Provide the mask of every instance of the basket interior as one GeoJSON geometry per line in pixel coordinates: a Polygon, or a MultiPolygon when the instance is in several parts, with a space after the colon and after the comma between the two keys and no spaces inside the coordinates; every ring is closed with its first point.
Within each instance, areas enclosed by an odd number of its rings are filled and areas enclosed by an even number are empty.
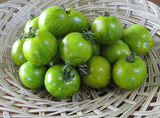
{"type": "Polygon", "coordinates": [[[151,2],[143,0],[53,0],[55,1],[47,0],[12,0],[4,3],[0,5],[0,51],[0,117],[58,117],[62,116],[75,117],[107,117],[111,118],[116,117],[141,117],[145,116],[150,117],[160,117],[160,94],[159,90],[160,80],[160,16],[160,10],[158,6],[151,2]],[[147,53],[139,56],[145,61],[147,66],[148,70],[146,81],[138,88],[134,90],[130,91],[126,91],[119,88],[111,84],[102,89],[92,89],[84,85],[82,85],[77,93],[70,98],[64,99],[59,99],[52,96],[43,88],[35,89],[29,89],[24,86],[19,79],[18,74],[19,67],[12,61],[10,53],[12,45],[19,37],[24,35],[23,31],[25,24],[29,19],[29,13],[33,13],[38,16],[43,10],[51,6],[56,6],[54,5],[64,8],[72,7],[81,12],[89,19],[91,23],[104,9],[111,12],[111,13],[119,18],[121,22],[124,30],[125,29],[133,24],[139,24],[145,26],[150,33],[154,39],[154,45],[152,49],[147,53]]]}

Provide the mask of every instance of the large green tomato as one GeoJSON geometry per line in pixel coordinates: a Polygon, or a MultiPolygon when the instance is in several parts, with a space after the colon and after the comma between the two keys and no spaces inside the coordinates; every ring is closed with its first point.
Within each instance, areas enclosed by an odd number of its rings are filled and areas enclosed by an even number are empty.
{"type": "Polygon", "coordinates": [[[67,62],[73,58],[76,58],[70,62],[70,65],[72,65],[76,66],[82,63],[82,62],[84,63],[88,61],[92,54],[92,47],[90,41],[88,41],[84,39],[82,34],[78,32],[72,32],[74,33],[70,33],[64,37],[59,47],[59,53],[61,58],[64,62],[68,61],[67,62]],[[79,57],[77,58],[74,57],[79,57]]]}
{"type": "Polygon", "coordinates": [[[92,56],[87,63],[87,64],[89,68],[90,69],[89,74],[83,75],[82,78],[82,82],[87,85],[94,88],[103,88],[110,82],[111,76],[111,66],[110,64],[104,57],[100,56],[92,56]]]}
{"type": "Polygon", "coordinates": [[[90,27],[90,23],[87,17],[82,13],[72,8],[67,8],[66,11],[70,13],[67,14],[70,16],[71,20],[71,25],[70,32],[78,32],[82,33],[84,28],[85,28],[89,29],[90,27]]]}
{"type": "Polygon", "coordinates": [[[11,51],[11,56],[13,60],[16,64],[20,66],[27,61],[26,58],[25,58],[22,50],[23,44],[25,40],[25,38],[18,38],[20,39],[16,40],[12,46],[11,51]]]}
{"type": "Polygon", "coordinates": [[[40,88],[40,87],[44,86],[44,80],[45,74],[47,70],[45,67],[46,66],[42,66],[38,67],[33,65],[29,62],[26,62],[22,65],[21,66],[19,70],[19,77],[21,81],[26,87],[34,89],[36,88],[40,88]]]}
{"type": "Polygon", "coordinates": [[[24,33],[27,34],[29,31],[30,27],[39,27],[38,24],[39,16],[35,17],[32,15],[31,14],[31,19],[27,21],[27,22],[24,29],[24,33]]]}
{"type": "Polygon", "coordinates": [[[126,29],[124,31],[122,37],[124,41],[129,47],[131,51],[136,53],[137,54],[143,54],[149,51],[153,46],[153,38],[152,36],[144,26],[137,24],[133,24],[135,25],[132,25],[126,29]]]}
{"type": "Polygon", "coordinates": [[[46,30],[50,32],[56,37],[62,37],[66,35],[69,31],[71,24],[71,20],[69,16],[67,14],[61,7],[57,6],[54,6],[50,7],[44,10],[40,15],[38,23],[40,28],[46,30]]]}
{"type": "Polygon", "coordinates": [[[23,45],[23,52],[25,57],[29,62],[30,60],[30,63],[36,66],[43,66],[50,62],[57,53],[58,49],[58,43],[55,37],[49,32],[45,30],[41,29],[37,29],[35,34],[36,35],[32,37],[34,38],[27,38],[23,45]]]}
{"type": "MultiPolygon", "coordinates": [[[[80,77],[77,71],[74,68],[73,70],[70,74],[66,73],[67,74],[70,76],[69,78],[67,78],[62,74],[64,66],[66,65],[62,64],[56,64],[58,65],[54,65],[47,70],[45,77],[45,82],[44,80],[45,86],[46,88],[49,93],[53,96],[59,98],[68,98],[75,94],[79,89],[81,81],[80,77]],[[71,75],[72,74],[74,73],[74,76],[71,77],[71,75]]],[[[68,67],[67,68],[68,73],[71,68],[69,67],[68,67]]]]}
{"type": "Polygon", "coordinates": [[[135,57],[134,57],[133,53],[130,57],[129,55],[128,58],[130,61],[126,60],[126,57],[124,56],[119,58],[115,63],[113,67],[112,73],[113,77],[113,79],[116,85],[121,88],[126,90],[130,90],[138,88],[144,81],[146,79],[147,73],[147,68],[145,62],[139,57],[135,55],[135,57]]]}
{"type": "Polygon", "coordinates": [[[102,56],[106,58],[110,63],[112,66],[116,61],[116,60],[123,56],[128,55],[130,55],[130,50],[127,44],[121,40],[120,39],[117,43],[107,46],[104,45],[102,48],[102,56]]]}
{"type": "Polygon", "coordinates": [[[91,25],[91,29],[94,34],[95,37],[97,42],[104,45],[110,45],[116,43],[121,38],[123,30],[121,23],[117,17],[116,16],[112,16],[104,15],[106,16],[99,15],[101,16],[96,17],[93,21],[91,25]]]}

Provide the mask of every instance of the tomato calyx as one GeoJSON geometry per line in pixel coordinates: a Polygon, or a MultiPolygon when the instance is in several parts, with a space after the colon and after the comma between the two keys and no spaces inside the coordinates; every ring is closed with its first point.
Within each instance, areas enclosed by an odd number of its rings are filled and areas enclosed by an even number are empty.
{"type": "Polygon", "coordinates": [[[71,10],[69,10],[67,11],[66,9],[66,14],[69,15],[71,14],[71,10]]]}
{"type": "Polygon", "coordinates": [[[133,63],[135,61],[134,58],[136,54],[134,53],[136,52],[132,52],[130,56],[128,55],[126,55],[125,59],[129,62],[133,63]]]}
{"type": "Polygon", "coordinates": [[[103,16],[107,16],[108,17],[112,14],[108,11],[104,10],[103,11],[101,14],[103,16]]]}
{"type": "Polygon", "coordinates": [[[86,64],[82,62],[78,67],[80,72],[80,75],[88,75],[90,73],[90,69],[87,64],[86,64]]]}
{"type": "Polygon", "coordinates": [[[32,21],[35,17],[33,13],[32,15],[30,12],[30,18],[32,21]]]}
{"type": "MultiPolygon", "coordinates": [[[[90,32],[87,28],[83,28],[83,38],[86,40],[91,42],[91,44],[92,48],[96,47],[95,41],[96,37],[95,39],[94,34],[90,29],[90,32]]],[[[100,55],[97,49],[98,48],[95,48],[98,55],[100,55]]]]}
{"type": "Polygon", "coordinates": [[[73,59],[78,58],[80,57],[75,57],[73,58],[67,62],[66,60],[65,65],[62,70],[62,74],[63,76],[64,82],[68,83],[70,80],[71,79],[75,77],[75,76],[74,72],[75,74],[74,67],[71,66],[70,63],[73,59]],[[70,67],[69,72],[67,68],[70,67]]]}
{"type": "Polygon", "coordinates": [[[29,31],[25,36],[25,38],[34,38],[36,35],[36,30],[40,28],[36,27],[31,27],[30,26],[29,31]]]}

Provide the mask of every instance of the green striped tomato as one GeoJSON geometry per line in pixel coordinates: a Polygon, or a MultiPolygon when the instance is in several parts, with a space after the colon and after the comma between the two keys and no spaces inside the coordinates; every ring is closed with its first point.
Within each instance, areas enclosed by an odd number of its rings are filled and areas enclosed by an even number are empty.
{"type": "Polygon", "coordinates": [[[130,90],[138,88],[144,81],[146,79],[147,73],[147,68],[145,62],[139,57],[135,55],[134,57],[132,53],[132,59],[131,56],[129,58],[131,59],[128,59],[133,61],[128,61],[125,56],[119,58],[115,63],[113,67],[112,73],[113,77],[113,79],[116,85],[121,88],[126,90],[130,90]]]}
{"type": "Polygon", "coordinates": [[[30,27],[39,27],[38,24],[39,16],[38,16],[34,18],[27,21],[27,22],[24,29],[24,33],[27,34],[29,31],[30,27]]]}
{"type": "Polygon", "coordinates": [[[133,24],[135,25],[132,25],[126,29],[124,31],[122,37],[125,43],[130,47],[131,51],[137,53],[135,54],[140,54],[140,55],[145,53],[149,51],[153,46],[153,38],[152,36],[144,26],[137,24],[133,24]]]}
{"type": "Polygon", "coordinates": [[[82,82],[87,85],[93,88],[105,88],[103,87],[107,86],[111,79],[111,66],[109,62],[104,57],[95,55],[96,56],[92,56],[87,63],[87,67],[88,66],[90,70],[89,69],[89,74],[83,75],[82,78],[82,82]]]}
{"type": "MultiPolygon", "coordinates": [[[[81,81],[80,77],[78,73],[75,69],[73,69],[74,75],[74,77],[68,80],[68,81],[64,79],[64,77],[62,73],[62,69],[63,69],[65,65],[63,64],[56,64],[58,65],[54,65],[48,69],[46,73],[44,82],[45,84],[46,90],[53,96],[59,98],[68,98],[75,94],[79,89],[81,81]]],[[[67,67],[68,72],[70,68],[71,67],[67,67]]]]}
{"type": "Polygon", "coordinates": [[[88,19],[83,13],[78,11],[75,9],[71,8],[67,8],[66,11],[69,12],[70,10],[70,13],[68,13],[68,16],[70,16],[71,22],[71,27],[69,32],[78,32],[82,33],[84,28],[85,28],[89,29],[90,27],[90,23],[88,19]]]}
{"type": "Polygon", "coordinates": [[[20,39],[16,40],[12,46],[11,51],[11,55],[12,59],[16,64],[20,66],[27,61],[25,57],[24,56],[22,48],[23,48],[23,44],[25,40],[25,38],[18,38],[20,39]]]}
{"type": "Polygon", "coordinates": [[[21,81],[26,87],[34,89],[37,88],[43,87],[44,85],[44,80],[45,74],[47,70],[45,67],[46,66],[42,66],[38,67],[33,65],[29,62],[28,61],[26,62],[22,65],[21,66],[19,70],[19,77],[21,81]]]}
{"type": "Polygon", "coordinates": [[[58,43],[55,37],[49,32],[45,30],[41,29],[37,29],[36,32],[35,36],[32,38],[27,38],[23,45],[23,52],[25,57],[29,62],[30,60],[30,63],[36,66],[43,66],[50,62],[57,53],[58,49],[58,43]]]}
{"type": "Polygon", "coordinates": [[[120,39],[117,43],[110,45],[106,46],[105,44],[102,48],[102,56],[106,58],[109,62],[111,65],[115,65],[113,64],[121,57],[126,55],[130,55],[130,50],[127,44],[121,40],[120,39]]]}
{"type": "Polygon", "coordinates": [[[38,24],[40,28],[46,30],[50,32],[56,37],[62,37],[66,35],[69,31],[71,24],[71,20],[70,18],[62,8],[58,6],[54,6],[50,7],[44,10],[40,15],[39,19],[38,24]]]}
{"type": "Polygon", "coordinates": [[[70,62],[70,65],[72,65],[76,66],[82,63],[82,62],[84,63],[88,61],[92,55],[92,47],[90,41],[88,41],[84,39],[82,34],[78,32],[72,32],[65,36],[60,44],[59,48],[59,52],[61,59],[65,62],[70,60],[74,58],[75,59],[70,62]],[[79,58],[75,58],[76,57],[80,57],[79,58]]]}
{"type": "Polygon", "coordinates": [[[101,16],[96,17],[93,21],[91,25],[91,29],[94,34],[95,37],[97,42],[104,45],[110,45],[116,43],[121,38],[123,30],[122,27],[121,23],[117,17],[115,16],[105,16],[99,15],[101,16]]]}

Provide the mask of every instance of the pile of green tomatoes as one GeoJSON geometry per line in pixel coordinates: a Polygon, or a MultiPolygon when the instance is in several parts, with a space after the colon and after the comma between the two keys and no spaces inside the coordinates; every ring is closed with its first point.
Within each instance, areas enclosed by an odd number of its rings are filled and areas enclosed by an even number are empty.
{"type": "Polygon", "coordinates": [[[123,30],[120,20],[115,16],[104,10],[92,22],[81,12],[73,8],[69,8],[63,9],[58,6],[53,6],[46,9],[37,17],[30,13],[31,19],[26,22],[24,30],[24,36],[15,41],[11,50],[11,55],[13,62],[19,66],[19,77],[22,83],[27,87],[33,89],[44,87],[53,96],[57,98],[68,98],[74,95],[78,91],[82,84],[92,88],[104,89],[112,80],[116,85],[117,87],[127,90],[132,90],[137,88],[145,81],[147,74],[147,67],[144,61],[138,56],[148,52],[153,46],[153,38],[146,28],[143,26],[138,24],[134,24],[123,30]]]}

